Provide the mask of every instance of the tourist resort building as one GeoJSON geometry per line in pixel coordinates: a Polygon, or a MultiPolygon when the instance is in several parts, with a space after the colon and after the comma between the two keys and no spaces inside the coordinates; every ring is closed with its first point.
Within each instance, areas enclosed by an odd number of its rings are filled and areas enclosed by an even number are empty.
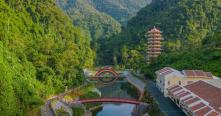
{"type": "Polygon", "coordinates": [[[181,108],[184,113],[189,116],[221,116],[221,80],[219,79],[214,79],[216,80],[199,81],[189,84],[185,86],[176,85],[168,88],[168,95],[173,102],[176,103],[177,106],[181,108]]]}
{"type": "Polygon", "coordinates": [[[187,116],[221,116],[221,79],[218,78],[214,76],[209,72],[205,72],[201,70],[187,70],[179,71],[169,67],[167,67],[155,72],[157,76],[156,83],[156,84],[159,90],[163,93],[165,97],[169,97],[187,116]]]}
{"type": "Polygon", "coordinates": [[[158,88],[164,95],[166,98],[168,95],[167,87],[168,88],[172,86],[177,85],[184,86],[200,80],[210,80],[216,78],[209,72],[205,72],[201,70],[187,70],[179,71],[169,67],[166,67],[160,70],[155,72],[157,77],[156,82],[156,84],[158,88]]]}
{"type": "Polygon", "coordinates": [[[161,53],[162,49],[162,48],[161,44],[163,40],[161,33],[162,33],[161,31],[154,27],[154,28],[149,31],[148,32],[148,41],[147,45],[148,43],[147,56],[147,60],[149,64],[153,59],[157,58],[161,53]]]}

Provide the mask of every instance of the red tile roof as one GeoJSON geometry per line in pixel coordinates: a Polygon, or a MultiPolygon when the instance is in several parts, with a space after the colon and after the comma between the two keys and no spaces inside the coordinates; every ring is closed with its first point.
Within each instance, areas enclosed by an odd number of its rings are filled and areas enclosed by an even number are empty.
{"type": "Polygon", "coordinates": [[[213,77],[212,73],[208,72],[205,72],[201,70],[183,70],[183,74],[184,73],[186,77],[193,78],[205,78],[212,79],[213,77]]]}
{"type": "Polygon", "coordinates": [[[189,90],[193,93],[200,97],[202,99],[208,102],[210,106],[211,106],[217,111],[221,113],[221,89],[211,85],[210,84],[203,81],[200,81],[196,82],[192,84],[185,86],[185,88],[189,90]]]}
{"type": "Polygon", "coordinates": [[[179,99],[187,95],[192,94],[189,92],[183,92],[183,93],[178,95],[177,98],[179,98],[179,99]]]}
{"type": "Polygon", "coordinates": [[[218,113],[214,111],[213,111],[206,116],[219,116],[219,113],[218,113]]]}
{"type": "Polygon", "coordinates": [[[160,74],[165,75],[169,74],[173,72],[172,70],[167,70],[169,71],[166,71],[160,74]]]}
{"type": "Polygon", "coordinates": [[[184,104],[188,106],[189,105],[200,100],[198,97],[196,97],[194,98],[184,102],[184,104]]]}
{"type": "Polygon", "coordinates": [[[184,88],[180,87],[177,87],[179,88],[176,88],[172,90],[171,89],[172,94],[173,94],[178,91],[184,88]]]}
{"type": "Polygon", "coordinates": [[[199,76],[202,77],[200,76],[205,76],[205,73],[204,72],[200,70],[196,70],[195,73],[195,75],[199,76]]]}
{"type": "Polygon", "coordinates": [[[193,98],[193,96],[190,96],[186,98],[182,100],[180,101],[183,102],[184,102],[193,98]]]}
{"type": "Polygon", "coordinates": [[[205,104],[201,102],[201,103],[198,104],[193,106],[190,108],[192,112],[205,106],[207,106],[205,104]]]}
{"type": "Polygon", "coordinates": [[[199,110],[194,113],[196,116],[203,116],[209,112],[211,110],[212,110],[210,107],[206,106],[206,107],[199,110]]]}
{"type": "Polygon", "coordinates": [[[183,90],[175,94],[176,97],[181,94],[185,93],[185,91],[183,90]]]}
{"type": "MultiPolygon", "coordinates": [[[[184,75],[188,78],[200,78],[213,79],[213,76],[211,72],[205,72],[201,70],[184,70],[182,71],[184,75]]],[[[164,68],[157,71],[155,72],[161,75],[166,75],[171,73],[175,71],[173,68],[168,67],[164,67],[164,68]]]]}
{"type": "Polygon", "coordinates": [[[206,114],[209,116],[215,116],[219,115],[221,116],[221,88],[218,88],[214,86],[209,83],[202,81],[198,81],[196,82],[183,87],[179,85],[178,85],[168,88],[168,92],[171,93],[172,96],[170,97],[174,97],[180,100],[182,105],[188,106],[191,105],[191,106],[188,110],[193,112],[195,116],[202,116],[206,114]],[[186,98],[182,99],[180,99],[184,97],[186,98]]]}
{"type": "Polygon", "coordinates": [[[170,91],[181,86],[177,85],[176,86],[170,87],[169,86],[168,91],[170,91]]]}
{"type": "Polygon", "coordinates": [[[162,69],[156,72],[156,73],[160,73],[161,75],[165,75],[173,72],[173,69],[169,67],[166,67],[162,69]]]}
{"type": "Polygon", "coordinates": [[[186,76],[195,76],[195,75],[193,71],[194,70],[184,70],[186,76]]]}

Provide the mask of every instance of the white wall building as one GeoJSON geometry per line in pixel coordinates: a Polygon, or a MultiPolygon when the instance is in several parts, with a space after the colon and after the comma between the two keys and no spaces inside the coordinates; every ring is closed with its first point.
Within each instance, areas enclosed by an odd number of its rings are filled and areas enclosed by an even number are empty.
{"type": "Polygon", "coordinates": [[[166,67],[160,70],[155,72],[157,77],[156,82],[156,84],[158,88],[164,95],[166,97],[168,96],[168,92],[167,88],[177,85],[184,86],[200,80],[207,80],[214,79],[213,75],[209,72],[205,72],[201,70],[187,70],[179,71],[169,67],[166,67]]]}
{"type": "Polygon", "coordinates": [[[201,80],[185,86],[181,86],[179,85],[173,86],[167,89],[168,91],[168,95],[171,100],[188,116],[221,116],[221,99],[220,101],[221,95],[221,79],[210,79],[212,80],[201,81],[201,80]]]}

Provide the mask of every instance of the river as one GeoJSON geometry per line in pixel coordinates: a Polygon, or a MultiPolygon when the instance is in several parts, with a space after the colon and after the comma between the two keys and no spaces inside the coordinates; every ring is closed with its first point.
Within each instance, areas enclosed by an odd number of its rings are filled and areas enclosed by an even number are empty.
{"type": "MultiPolygon", "coordinates": [[[[93,115],[94,116],[131,116],[131,114],[135,105],[130,104],[116,103],[104,103],[101,105],[102,107],[96,110],[92,111],[93,115]]],[[[101,86],[97,88],[101,91],[102,95],[102,97],[112,97],[119,98],[136,99],[132,97],[126,92],[127,91],[121,89],[121,87],[122,83],[116,83],[111,85],[105,86],[101,86]]]]}
{"type": "Polygon", "coordinates": [[[133,110],[133,108],[136,106],[129,104],[120,104],[106,103],[107,104],[102,104],[102,108],[101,110],[96,112],[95,114],[94,112],[94,116],[131,116],[131,114],[133,110]]]}

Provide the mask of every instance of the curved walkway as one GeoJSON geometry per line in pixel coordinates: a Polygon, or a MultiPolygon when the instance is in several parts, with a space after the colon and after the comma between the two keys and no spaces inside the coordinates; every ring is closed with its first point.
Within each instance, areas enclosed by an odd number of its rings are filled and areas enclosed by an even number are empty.
{"type": "Polygon", "coordinates": [[[55,115],[51,108],[50,109],[51,100],[48,100],[45,104],[41,109],[41,116],[54,116],[55,115]]]}
{"type": "Polygon", "coordinates": [[[185,115],[180,108],[177,107],[170,99],[163,96],[163,95],[158,89],[153,81],[149,80],[147,80],[147,88],[146,88],[147,90],[153,97],[157,102],[158,105],[161,111],[168,116],[185,116],[185,115]]]}
{"type": "Polygon", "coordinates": [[[124,73],[123,73],[126,78],[127,81],[138,89],[141,94],[139,99],[141,99],[142,98],[145,91],[145,89],[146,83],[139,79],[134,77],[129,71],[124,71],[124,73]]]}
{"type": "Polygon", "coordinates": [[[78,87],[65,92],[57,95],[46,101],[44,106],[42,107],[41,108],[41,116],[54,116],[55,115],[53,111],[54,110],[52,110],[50,105],[53,100],[57,100],[61,99],[66,95],[74,91],[76,91],[81,88],[85,86],[87,84],[84,84],[78,87]]]}

